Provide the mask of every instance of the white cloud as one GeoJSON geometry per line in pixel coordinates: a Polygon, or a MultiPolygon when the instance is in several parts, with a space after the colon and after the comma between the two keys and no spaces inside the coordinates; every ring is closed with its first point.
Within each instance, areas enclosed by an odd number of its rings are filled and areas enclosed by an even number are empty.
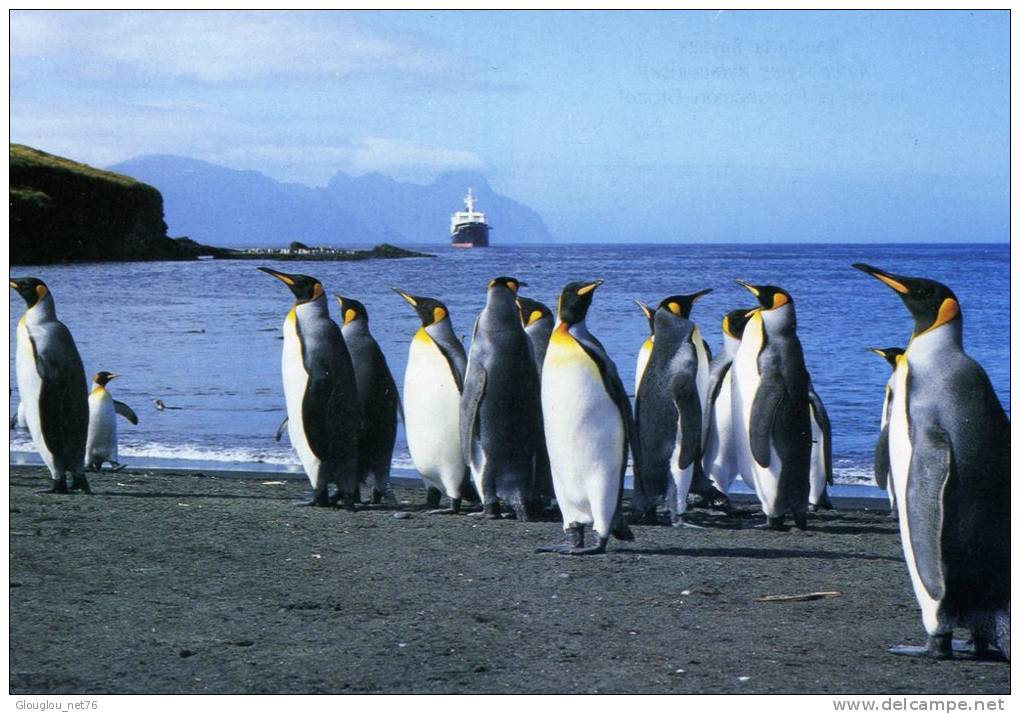
{"type": "Polygon", "coordinates": [[[483,166],[481,158],[471,151],[429,146],[406,140],[380,137],[367,137],[355,141],[345,168],[349,173],[360,174],[373,171],[397,177],[416,178],[423,176],[432,176],[445,170],[462,169],[477,169],[483,166]]]}
{"type": "Polygon", "coordinates": [[[361,71],[399,71],[434,75],[449,65],[443,58],[410,41],[387,39],[358,27],[340,12],[236,12],[134,11],[114,12],[16,11],[11,14],[11,60],[14,71],[20,58],[45,58],[49,63],[60,60],[129,69],[149,75],[182,77],[212,83],[292,75],[321,75],[344,76],[361,71]]]}

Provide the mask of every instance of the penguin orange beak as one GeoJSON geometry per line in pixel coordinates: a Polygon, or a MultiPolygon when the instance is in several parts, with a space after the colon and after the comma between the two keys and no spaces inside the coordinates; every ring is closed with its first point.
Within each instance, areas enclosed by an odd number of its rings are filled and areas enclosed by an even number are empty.
{"type": "Polygon", "coordinates": [[[596,289],[604,283],[604,279],[597,279],[593,281],[586,284],[582,287],[577,290],[577,295],[584,295],[590,293],[596,289]]]}
{"type": "Polygon", "coordinates": [[[861,263],[853,263],[853,267],[879,280],[895,291],[900,294],[906,294],[910,292],[908,287],[896,277],[879,269],[869,265],[861,263]]]}
{"type": "Polygon", "coordinates": [[[289,287],[294,286],[295,280],[290,275],[265,267],[258,267],[259,270],[281,281],[289,287]]]}
{"type": "Polygon", "coordinates": [[[398,288],[394,287],[390,289],[399,295],[407,302],[413,307],[417,307],[417,301],[414,297],[398,288]]]}
{"type": "Polygon", "coordinates": [[[642,311],[647,319],[651,319],[653,312],[647,304],[639,300],[635,299],[634,301],[642,311]]]}
{"type": "Polygon", "coordinates": [[[760,289],[752,284],[745,282],[741,280],[735,280],[735,283],[743,287],[756,297],[758,297],[760,293],[760,289]]]}

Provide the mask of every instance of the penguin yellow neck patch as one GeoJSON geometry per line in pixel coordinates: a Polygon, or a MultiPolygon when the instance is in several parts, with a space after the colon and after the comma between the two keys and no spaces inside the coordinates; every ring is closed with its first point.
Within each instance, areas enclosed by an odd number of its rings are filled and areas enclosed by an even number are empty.
{"type": "Polygon", "coordinates": [[[424,344],[431,343],[432,339],[424,328],[420,326],[413,339],[415,343],[416,342],[424,344]]]}
{"type": "Polygon", "coordinates": [[[958,302],[952,298],[946,298],[941,303],[935,320],[931,326],[919,334],[925,334],[932,331],[956,318],[960,313],[960,308],[958,302]]]}
{"type": "Polygon", "coordinates": [[[788,303],[789,299],[785,294],[776,292],[773,296],[773,299],[771,309],[776,309],[788,303]]]}
{"type": "Polygon", "coordinates": [[[344,323],[345,325],[350,323],[357,319],[357,313],[354,309],[348,308],[344,313],[344,323]]]}
{"type": "Polygon", "coordinates": [[[535,310],[530,313],[527,322],[528,327],[542,318],[542,314],[541,311],[535,310]]]}
{"type": "Polygon", "coordinates": [[[433,324],[437,323],[444,319],[447,315],[447,312],[444,308],[436,306],[433,311],[433,324]]]}

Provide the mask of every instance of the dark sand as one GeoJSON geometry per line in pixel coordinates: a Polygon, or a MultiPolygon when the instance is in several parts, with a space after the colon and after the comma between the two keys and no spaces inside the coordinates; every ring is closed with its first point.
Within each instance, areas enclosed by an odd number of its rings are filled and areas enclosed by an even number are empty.
{"type": "Polygon", "coordinates": [[[423,514],[423,491],[404,487],[397,492],[412,517],[396,520],[392,508],[355,512],[297,507],[308,483],[267,474],[232,475],[131,471],[91,478],[96,496],[35,494],[47,481],[37,468],[13,467],[10,485],[10,687],[12,693],[476,692],[841,693],[1008,693],[1010,665],[961,658],[948,663],[887,655],[891,643],[923,643],[924,633],[902,558],[897,530],[881,504],[842,502],[840,510],[813,517],[810,533],[753,530],[761,516],[718,517],[700,513],[691,518],[706,530],[637,526],[635,543],[611,542],[608,555],[580,558],[533,553],[536,546],[561,538],[559,522],[523,523],[423,514]],[[842,596],[806,602],[762,603],[759,596],[839,590],[842,596]]]}

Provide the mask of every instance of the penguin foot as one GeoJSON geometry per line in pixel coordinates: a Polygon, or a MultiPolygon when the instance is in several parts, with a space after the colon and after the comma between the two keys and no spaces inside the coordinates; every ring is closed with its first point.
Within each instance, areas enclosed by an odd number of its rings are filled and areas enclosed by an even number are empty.
{"type": "Polygon", "coordinates": [[[376,505],[381,504],[383,497],[383,492],[377,488],[373,487],[371,491],[371,495],[370,500],[371,504],[376,505]]]}
{"type": "Polygon", "coordinates": [[[496,520],[500,518],[501,509],[498,501],[492,503],[486,504],[483,507],[482,516],[487,519],[496,520]]]}
{"type": "Polygon", "coordinates": [[[705,530],[704,526],[696,525],[686,521],[683,514],[673,514],[671,518],[671,526],[675,528],[686,528],[698,530],[705,530]]]}
{"type": "Polygon", "coordinates": [[[953,658],[955,652],[971,652],[969,644],[960,640],[954,641],[951,633],[942,634],[929,636],[926,646],[897,645],[889,648],[890,653],[903,656],[926,657],[937,660],[948,660],[953,658]]]}
{"type": "Polygon", "coordinates": [[[617,539],[622,541],[626,541],[630,542],[635,540],[635,536],[627,524],[623,523],[622,520],[611,530],[611,535],[617,539]]]}
{"type": "Polygon", "coordinates": [[[92,491],[84,474],[74,476],[70,490],[73,492],[80,492],[88,495],[92,495],[92,491]]]}
{"type": "Polygon", "coordinates": [[[298,505],[302,507],[329,507],[334,504],[328,498],[326,493],[314,493],[312,499],[305,501],[301,501],[298,505]]]}
{"type": "Polygon", "coordinates": [[[632,512],[630,520],[631,524],[638,525],[658,525],[659,523],[655,508],[653,508],[632,512]]]}
{"type": "Polygon", "coordinates": [[[49,488],[42,489],[38,489],[34,492],[41,494],[67,494],[69,491],[65,480],[54,480],[49,488]]]}
{"type": "Polygon", "coordinates": [[[773,530],[783,532],[788,531],[789,527],[784,524],[784,519],[781,515],[780,517],[766,517],[766,522],[765,527],[769,530],[773,530]]]}
{"type": "Polygon", "coordinates": [[[540,547],[536,549],[535,553],[544,553],[571,554],[578,549],[583,549],[584,539],[584,526],[576,523],[570,523],[564,530],[564,538],[563,542],[540,547]]]}
{"type": "Polygon", "coordinates": [[[426,500],[426,508],[431,509],[439,509],[441,500],[442,493],[438,488],[430,487],[427,489],[426,500]]]}
{"type": "Polygon", "coordinates": [[[445,508],[433,509],[426,511],[426,515],[460,515],[459,509],[455,509],[453,507],[449,508],[445,508]]]}
{"type": "Polygon", "coordinates": [[[595,540],[595,544],[587,547],[574,548],[568,553],[571,555],[589,555],[602,554],[606,552],[606,548],[608,541],[608,537],[600,535],[598,532],[593,530],[592,535],[595,540]]]}
{"type": "Polygon", "coordinates": [[[808,530],[807,520],[806,513],[794,514],[794,522],[795,528],[799,531],[804,531],[808,530]]]}
{"type": "Polygon", "coordinates": [[[112,469],[111,470],[112,472],[117,473],[125,469],[127,465],[125,464],[121,464],[117,462],[111,462],[112,469]]]}

